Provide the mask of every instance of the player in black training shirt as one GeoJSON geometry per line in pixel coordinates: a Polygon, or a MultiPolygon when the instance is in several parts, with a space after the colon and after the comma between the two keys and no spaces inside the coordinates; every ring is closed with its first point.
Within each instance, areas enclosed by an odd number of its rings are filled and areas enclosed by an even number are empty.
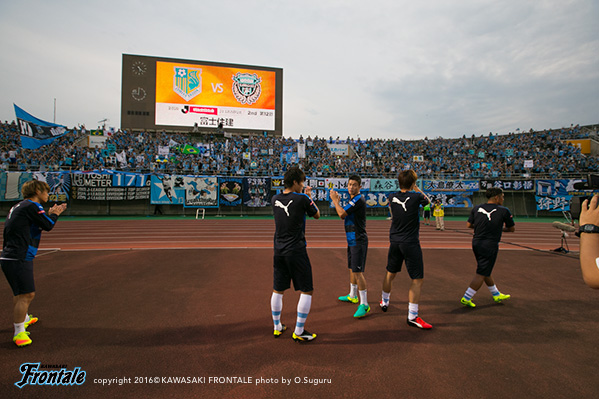
{"type": "Polygon", "coordinates": [[[286,330],[286,326],[280,322],[283,294],[289,288],[292,280],[296,291],[302,291],[297,306],[297,320],[295,330],[291,337],[296,341],[310,341],[316,338],[316,334],[310,333],[303,328],[311,306],[313,288],[312,271],[306,248],[305,231],[305,215],[319,219],[321,213],[311,198],[311,187],[304,187],[305,175],[299,167],[292,167],[285,172],[284,179],[284,192],[273,196],[272,203],[275,222],[273,292],[271,299],[271,308],[274,325],[274,338],[278,337],[286,330]]]}
{"type": "Polygon", "coordinates": [[[340,196],[336,191],[332,190],[330,192],[331,199],[340,218],[344,220],[345,229],[348,246],[347,250],[348,260],[348,267],[350,270],[350,294],[338,297],[341,302],[360,303],[357,310],[354,315],[355,318],[360,318],[365,316],[370,310],[367,299],[367,287],[364,275],[367,251],[368,247],[368,239],[366,231],[366,202],[364,196],[360,194],[361,184],[361,178],[357,175],[351,175],[348,180],[348,190],[350,197],[349,203],[343,208],[340,203],[340,196]]]}
{"type": "Polygon", "coordinates": [[[380,305],[385,313],[388,308],[392,282],[405,261],[407,270],[412,282],[409,292],[409,304],[407,324],[413,327],[424,329],[432,329],[431,325],[418,316],[420,295],[423,282],[423,260],[419,237],[419,207],[430,203],[430,199],[416,186],[417,174],[412,170],[407,170],[399,173],[398,179],[401,191],[389,195],[389,205],[392,216],[392,222],[390,230],[390,245],[388,255],[387,272],[383,284],[382,298],[380,305]]]}
{"type": "Polygon", "coordinates": [[[498,253],[499,242],[503,232],[515,232],[515,224],[509,209],[503,206],[504,196],[502,189],[498,188],[491,188],[486,191],[487,203],[473,207],[466,226],[474,229],[474,234],[472,246],[477,262],[476,274],[461,300],[462,305],[472,308],[476,306],[472,301],[473,297],[484,282],[489,289],[495,302],[499,303],[511,296],[499,292],[491,275],[498,253]]]}
{"type": "Polygon", "coordinates": [[[33,180],[24,184],[22,188],[22,194],[25,199],[16,205],[10,210],[5,222],[3,236],[4,241],[0,261],[2,269],[13,291],[14,297],[14,307],[13,311],[14,325],[14,331],[13,342],[18,346],[25,346],[32,343],[26,328],[37,322],[38,318],[28,314],[29,306],[35,295],[35,289],[33,271],[33,262],[38,248],[42,230],[49,231],[53,228],[59,216],[66,208],[66,204],[52,206],[47,215],[41,204],[48,201],[50,187],[44,182],[33,180]]]}

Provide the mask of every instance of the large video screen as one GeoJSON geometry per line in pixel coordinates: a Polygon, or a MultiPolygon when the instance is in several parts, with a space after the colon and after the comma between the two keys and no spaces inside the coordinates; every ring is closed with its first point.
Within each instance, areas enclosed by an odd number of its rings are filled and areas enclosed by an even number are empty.
{"type": "Polygon", "coordinates": [[[282,135],[282,68],[263,67],[132,55],[123,54],[123,67],[121,124],[122,128],[178,131],[209,130],[236,132],[266,132],[276,135],[282,135]]]}

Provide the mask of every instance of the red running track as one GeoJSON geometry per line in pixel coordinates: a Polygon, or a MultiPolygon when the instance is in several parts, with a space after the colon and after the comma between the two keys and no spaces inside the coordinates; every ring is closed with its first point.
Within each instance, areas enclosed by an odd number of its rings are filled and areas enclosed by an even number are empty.
{"type": "MultiPolygon", "coordinates": [[[[40,249],[82,250],[135,249],[212,248],[272,248],[274,229],[273,219],[230,218],[198,220],[188,219],[107,220],[89,221],[61,220],[52,232],[43,234],[40,249]]],[[[503,234],[500,248],[504,250],[518,250],[531,249],[549,251],[561,246],[561,232],[547,223],[516,222],[516,232],[503,234]]],[[[420,237],[422,247],[434,249],[471,249],[472,230],[465,227],[466,221],[447,221],[445,231],[437,231],[434,226],[428,226],[421,224],[420,237]]],[[[325,218],[318,220],[307,220],[306,235],[309,248],[342,248],[346,246],[342,220],[334,218],[325,218]]],[[[389,220],[367,220],[367,227],[370,248],[388,248],[389,220]]],[[[570,250],[577,252],[579,248],[579,239],[570,233],[566,241],[570,250]]]]}

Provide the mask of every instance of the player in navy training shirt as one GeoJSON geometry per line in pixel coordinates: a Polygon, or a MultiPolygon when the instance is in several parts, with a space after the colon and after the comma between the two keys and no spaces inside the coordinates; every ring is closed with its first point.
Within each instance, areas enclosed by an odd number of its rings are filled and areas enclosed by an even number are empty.
{"type": "Polygon", "coordinates": [[[366,231],[366,201],[364,197],[360,192],[361,186],[361,178],[357,175],[353,175],[349,177],[347,186],[350,197],[349,203],[345,207],[341,207],[339,194],[334,190],[330,190],[330,197],[340,218],[344,220],[344,224],[348,246],[347,248],[348,266],[350,273],[350,294],[338,297],[341,302],[360,303],[354,315],[355,318],[360,318],[365,316],[370,310],[367,299],[367,287],[364,275],[368,244],[368,239],[366,231]]]}
{"type": "Polygon", "coordinates": [[[498,253],[499,242],[503,232],[515,232],[515,224],[509,209],[503,206],[504,196],[502,189],[498,188],[491,188],[486,191],[487,203],[473,207],[466,226],[474,229],[472,246],[477,262],[476,274],[461,300],[462,305],[472,308],[476,306],[471,299],[484,282],[490,291],[495,302],[500,303],[511,296],[499,292],[491,275],[498,253]]]}
{"type": "Polygon", "coordinates": [[[390,245],[388,254],[387,271],[383,284],[382,298],[380,305],[384,312],[387,312],[392,284],[397,272],[401,271],[402,265],[405,260],[407,270],[412,282],[409,291],[409,300],[407,325],[422,329],[432,329],[431,325],[418,316],[420,295],[424,277],[422,252],[419,239],[419,206],[430,204],[430,199],[416,186],[417,174],[412,170],[407,170],[399,173],[398,180],[401,192],[391,194],[388,198],[392,217],[392,222],[390,230],[390,245]]]}
{"type": "Polygon", "coordinates": [[[0,263],[5,276],[13,291],[14,297],[14,331],[13,342],[18,346],[25,346],[32,343],[26,328],[30,325],[35,323],[39,320],[28,313],[29,306],[35,295],[35,288],[33,272],[33,260],[37,253],[42,230],[49,231],[53,228],[59,216],[66,208],[66,204],[52,206],[47,215],[41,204],[48,201],[50,187],[44,182],[33,180],[24,184],[22,188],[22,194],[25,199],[11,208],[5,222],[3,236],[3,248],[0,258],[0,263]]]}
{"type": "Polygon", "coordinates": [[[290,286],[292,281],[296,291],[302,291],[297,306],[297,318],[295,330],[291,337],[296,341],[310,341],[316,338],[316,334],[309,333],[304,327],[311,305],[313,289],[312,271],[306,248],[305,231],[305,215],[317,219],[321,216],[319,210],[311,198],[311,187],[304,187],[305,175],[299,167],[292,167],[285,172],[284,179],[284,192],[273,196],[272,203],[275,222],[273,272],[273,293],[271,297],[271,309],[274,326],[274,338],[278,337],[286,330],[286,326],[280,322],[282,307],[283,294],[290,286]]]}

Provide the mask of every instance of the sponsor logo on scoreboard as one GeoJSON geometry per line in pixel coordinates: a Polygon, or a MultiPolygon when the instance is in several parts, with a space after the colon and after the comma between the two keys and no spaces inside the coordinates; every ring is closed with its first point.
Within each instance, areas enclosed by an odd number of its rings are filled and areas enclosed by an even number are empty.
{"type": "Polygon", "coordinates": [[[218,115],[218,108],[210,107],[195,106],[191,106],[185,105],[181,110],[181,112],[185,114],[190,113],[194,113],[212,115],[218,115]]]}

